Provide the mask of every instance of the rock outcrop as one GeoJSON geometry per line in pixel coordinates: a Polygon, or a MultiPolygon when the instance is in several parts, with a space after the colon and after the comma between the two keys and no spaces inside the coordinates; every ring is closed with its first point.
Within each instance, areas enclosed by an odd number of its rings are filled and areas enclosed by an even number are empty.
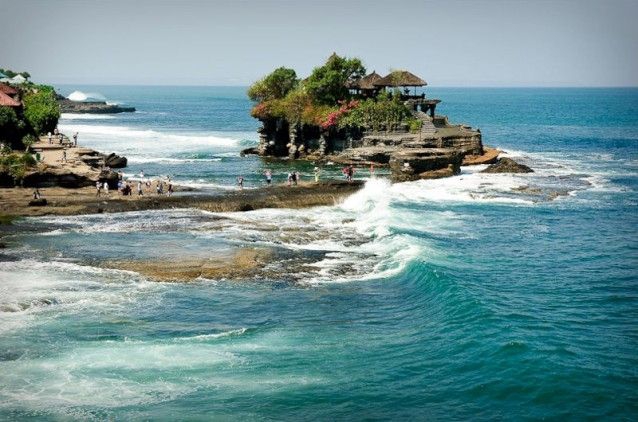
{"type": "Polygon", "coordinates": [[[396,182],[410,181],[414,180],[447,177],[460,173],[460,167],[462,160],[462,153],[454,149],[423,148],[421,149],[406,149],[393,153],[389,161],[392,180],[396,182]]]}
{"type": "Polygon", "coordinates": [[[534,171],[531,168],[525,165],[519,163],[509,158],[505,157],[500,159],[495,163],[491,165],[482,171],[482,173],[530,173],[534,171]]]}
{"type": "Polygon", "coordinates": [[[108,104],[105,102],[84,102],[72,101],[63,97],[58,97],[58,103],[60,107],[60,111],[63,113],[78,113],[101,114],[113,114],[125,112],[134,112],[137,110],[133,107],[128,107],[112,104],[108,104]]]}
{"type": "Polygon", "coordinates": [[[127,166],[127,158],[122,156],[116,155],[115,153],[111,153],[111,154],[105,156],[104,159],[104,165],[113,168],[123,168],[127,166]]]}
{"type": "Polygon", "coordinates": [[[22,180],[22,186],[27,187],[53,187],[58,186],[68,188],[74,188],[90,186],[95,184],[96,176],[95,172],[81,172],[69,169],[57,167],[48,167],[44,169],[27,173],[22,180]]]}

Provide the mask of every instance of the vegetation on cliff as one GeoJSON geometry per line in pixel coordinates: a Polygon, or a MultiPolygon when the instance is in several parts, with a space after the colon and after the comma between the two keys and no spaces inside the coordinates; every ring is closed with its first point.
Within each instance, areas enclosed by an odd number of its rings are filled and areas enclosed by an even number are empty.
{"type": "MultiPolygon", "coordinates": [[[[24,149],[39,135],[53,130],[57,125],[60,114],[60,110],[53,87],[45,85],[39,85],[28,81],[15,87],[18,92],[17,98],[21,101],[22,107],[0,106],[0,142],[14,149],[24,149]]],[[[7,76],[18,74],[9,70],[0,69],[7,76]]],[[[31,76],[26,72],[19,73],[26,77],[31,76]]]]}
{"type": "MultiPolygon", "coordinates": [[[[36,162],[32,155],[28,153],[14,153],[16,152],[6,153],[3,151],[0,155],[0,179],[4,179],[8,175],[13,178],[14,182],[20,183],[27,171],[35,166],[36,162]]],[[[3,184],[6,181],[2,180],[3,184]]]]}
{"type": "Polygon", "coordinates": [[[324,65],[314,68],[310,76],[303,80],[298,80],[295,70],[281,67],[253,84],[248,91],[249,97],[254,101],[258,102],[251,111],[252,116],[263,121],[270,119],[284,119],[292,126],[306,125],[319,127],[324,130],[352,128],[378,130],[382,128],[393,128],[405,123],[411,130],[418,130],[420,122],[412,117],[410,110],[401,102],[399,93],[382,94],[375,98],[364,99],[350,92],[347,85],[364,77],[366,70],[359,58],[344,58],[333,53],[324,65]]]}
{"type": "Polygon", "coordinates": [[[43,85],[37,85],[26,90],[23,95],[24,113],[25,119],[36,135],[51,131],[52,132],[57,125],[58,120],[60,116],[60,111],[59,106],[56,100],[55,92],[52,87],[43,85]]]}

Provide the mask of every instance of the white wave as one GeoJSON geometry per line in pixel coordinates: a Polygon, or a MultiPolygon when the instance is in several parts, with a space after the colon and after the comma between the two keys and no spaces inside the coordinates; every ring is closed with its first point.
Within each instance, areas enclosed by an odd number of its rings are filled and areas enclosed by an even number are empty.
{"type": "MultiPolygon", "coordinates": [[[[85,146],[106,152],[114,151],[127,157],[133,163],[151,162],[155,158],[163,159],[167,163],[179,158],[173,157],[177,153],[186,154],[191,153],[218,154],[234,151],[232,155],[237,155],[243,138],[237,133],[203,133],[165,132],[148,129],[140,129],[117,125],[112,126],[108,125],[76,124],[72,121],[59,125],[62,133],[72,133],[79,132],[79,144],[85,146]]],[[[221,158],[213,155],[210,159],[221,158]]]]}
{"type": "Polygon", "coordinates": [[[51,260],[46,262],[27,259],[13,262],[0,262],[0,278],[2,285],[0,292],[0,333],[7,333],[29,325],[46,322],[48,313],[56,315],[103,311],[126,310],[142,296],[150,302],[156,300],[152,292],[158,292],[161,287],[154,283],[147,282],[138,275],[128,271],[107,269],[72,263],[51,260]]]}
{"type": "Polygon", "coordinates": [[[236,329],[218,333],[204,334],[192,336],[174,338],[173,341],[178,342],[182,342],[205,341],[227,337],[243,335],[247,330],[246,328],[239,328],[241,329],[236,329]]]}
{"type": "MultiPolygon", "coordinates": [[[[222,158],[180,158],[158,157],[132,157],[128,159],[128,162],[134,164],[157,163],[169,163],[173,164],[188,163],[219,162],[222,161],[222,158]]],[[[233,155],[236,156],[235,152],[233,155]]]]}
{"type": "Polygon", "coordinates": [[[64,124],[64,120],[111,120],[116,118],[115,116],[104,114],[79,113],[78,113],[61,113],[62,124],[64,124]]]}
{"type": "Polygon", "coordinates": [[[80,91],[76,90],[70,94],[67,98],[72,101],[76,101],[80,102],[87,101],[106,101],[106,97],[99,93],[87,93],[80,91]]]}

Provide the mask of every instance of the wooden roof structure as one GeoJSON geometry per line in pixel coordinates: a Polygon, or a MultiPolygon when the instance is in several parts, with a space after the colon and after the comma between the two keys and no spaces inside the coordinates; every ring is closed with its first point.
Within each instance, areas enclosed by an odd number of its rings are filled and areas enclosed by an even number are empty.
{"type": "Polygon", "coordinates": [[[369,74],[358,80],[352,82],[352,83],[348,84],[348,88],[358,89],[363,90],[373,90],[378,88],[374,83],[383,78],[374,71],[369,74]]]}
{"type": "Polygon", "coordinates": [[[380,79],[373,83],[374,86],[379,87],[407,87],[412,86],[414,87],[427,85],[427,82],[415,75],[410,72],[403,70],[398,70],[400,71],[395,71],[380,79]]]}
{"type": "Polygon", "coordinates": [[[18,91],[14,88],[8,85],[7,85],[0,83],[0,92],[1,92],[10,96],[18,94],[18,91]]]}
{"type": "Polygon", "coordinates": [[[3,92],[0,92],[0,106],[16,107],[20,107],[21,103],[18,101],[12,98],[8,95],[3,92]]]}

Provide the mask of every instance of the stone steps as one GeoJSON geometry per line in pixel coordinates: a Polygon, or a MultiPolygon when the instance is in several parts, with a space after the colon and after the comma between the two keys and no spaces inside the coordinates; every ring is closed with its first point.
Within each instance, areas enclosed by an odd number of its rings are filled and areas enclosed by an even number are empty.
{"type": "Polygon", "coordinates": [[[419,111],[414,113],[415,117],[423,122],[421,130],[421,135],[424,136],[432,135],[436,133],[436,128],[433,123],[431,117],[423,112],[419,111]]]}

